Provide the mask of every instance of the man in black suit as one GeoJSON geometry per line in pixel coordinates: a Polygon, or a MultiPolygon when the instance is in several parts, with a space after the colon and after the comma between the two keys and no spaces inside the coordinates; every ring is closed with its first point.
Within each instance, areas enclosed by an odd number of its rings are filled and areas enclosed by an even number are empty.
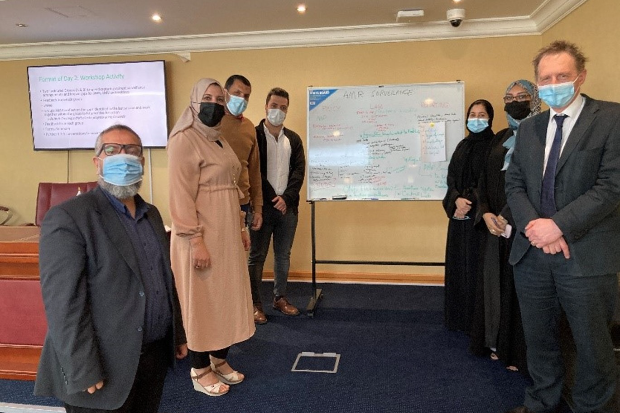
{"type": "Polygon", "coordinates": [[[143,172],[142,143],[137,134],[127,126],[115,125],[103,131],[96,140],[94,162],[99,178],[97,188],[63,203],[49,210],[42,224],[40,243],[40,278],[48,325],[48,330],[40,361],[34,394],[58,397],[63,401],[67,412],[157,412],[168,367],[187,354],[185,334],[181,320],[180,309],[169,258],[169,245],[161,216],[154,206],[146,203],[138,194],[143,172]]]}
{"type": "Polygon", "coordinates": [[[616,412],[613,398],[617,375],[609,328],[615,306],[620,258],[618,247],[620,243],[620,104],[598,101],[578,92],[586,79],[585,57],[573,43],[557,41],[539,51],[533,62],[540,97],[552,109],[522,122],[517,133],[515,150],[506,175],[506,195],[518,229],[509,261],[514,265],[515,282],[521,309],[526,340],[528,365],[533,384],[526,390],[524,406],[513,411],[518,412],[553,412],[560,402],[564,373],[558,340],[557,323],[563,309],[566,314],[576,345],[576,375],[572,393],[575,412],[616,412]]]}

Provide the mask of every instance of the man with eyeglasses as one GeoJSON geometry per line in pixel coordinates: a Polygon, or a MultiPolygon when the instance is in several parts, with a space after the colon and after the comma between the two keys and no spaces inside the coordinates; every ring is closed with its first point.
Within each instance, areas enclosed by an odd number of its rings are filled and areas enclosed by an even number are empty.
{"type": "Polygon", "coordinates": [[[41,356],[35,387],[35,395],[56,397],[63,401],[67,412],[86,413],[107,411],[156,413],[160,403],[166,371],[176,358],[186,357],[187,349],[180,308],[170,263],[169,246],[162,219],[157,209],[143,200],[138,193],[142,180],[144,159],[141,140],[133,130],[123,125],[115,125],[101,132],[96,141],[93,160],[98,176],[98,187],[50,209],[42,223],[39,247],[41,287],[48,324],[48,330],[41,356]]]}

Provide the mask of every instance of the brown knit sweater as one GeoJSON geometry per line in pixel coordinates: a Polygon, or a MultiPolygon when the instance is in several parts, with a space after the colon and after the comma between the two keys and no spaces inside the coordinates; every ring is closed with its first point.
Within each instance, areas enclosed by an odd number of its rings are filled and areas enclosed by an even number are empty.
{"type": "Polygon", "coordinates": [[[251,202],[252,207],[254,212],[262,213],[262,208],[263,202],[259,152],[254,124],[246,117],[238,118],[227,113],[222,120],[221,125],[221,135],[231,146],[240,161],[242,168],[238,183],[239,187],[243,193],[244,198],[239,201],[241,205],[251,202]]]}

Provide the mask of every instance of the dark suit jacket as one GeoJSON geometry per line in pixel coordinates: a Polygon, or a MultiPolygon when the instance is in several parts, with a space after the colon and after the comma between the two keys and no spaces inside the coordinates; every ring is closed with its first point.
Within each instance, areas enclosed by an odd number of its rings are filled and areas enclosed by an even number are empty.
{"type": "MultiPolygon", "coordinates": [[[[71,405],[110,410],[118,408],[124,403],[132,386],[141,352],[145,311],[144,289],[136,255],[126,230],[106,196],[99,187],[48,210],[41,228],[40,251],[40,273],[42,290],[48,324],[48,330],[40,361],[34,394],[54,396],[71,405]],[[104,379],[104,387],[91,395],[83,390],[104,379]]],[[[175,346],[186,342],[176,290],[170,265],[169,246],[160,214],[152,205],[147,213],[147,217],[160,241],[166,269],[165,279],[174,320],[169,339],[169,358],[161,362],[173,365],[175,346]]]]}
{"type": "MultiPolygon", "coordinates": [[[[620,104],[595,100],[584,95],[586,103],[566,142],[557,166],[555,186],[555,196],[557,212],[552,218],[562,232],[569,246],[571,254],[579,265],[584,275],[598,275],[618,272],[620,268],[620,255],[617,250],[620,243],[620,104]]],[[[519,125],[514,153],[506,175],[506,193],[508,202],[518,229],[510,256],[510,263],[514,265],[520,261],[531,245],[524,234],[524,228],[530,221],[539,218],[541,191],[546,133],[550,112],[546,112],[525,120],[519,125]]]]}

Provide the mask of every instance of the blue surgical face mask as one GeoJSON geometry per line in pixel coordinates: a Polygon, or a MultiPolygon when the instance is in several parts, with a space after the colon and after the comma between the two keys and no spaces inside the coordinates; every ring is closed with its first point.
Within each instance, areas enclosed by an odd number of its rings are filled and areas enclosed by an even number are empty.
{"type": "Polygon", "coordinates": [[[229,96],[229,100],[227,103],[227,107],[230,113],[234,116],[239,116],[244,112],[247,107],[248,102],[244,98],[237,96],[228,94],[229,96]]]}
{"type": "Polygon", "coordinates": [[[576,78],[574,81],[557,84],[553,84],[538,86],[540,99],[544,101],[550,108],[563,108],[567,106],[575,94],[574,82],[578,79],[576,78]]]}
{"type": "Polygon", "coordinates": [[[488,121],[488,119],[478,118],[468,118],[467,123],[467,129],[473,133],[477,133],[481,132],[489,126],[488,121]]]}
{"type": "Polygon", "coordinates": [[[118,186],[128,186],[136,183],[142,180],[143,168],[139,157],[122,153],[104,158],[103,159],[99,158],[103,163],[101,174],[101,178],[107,183],[118,186]]]}

